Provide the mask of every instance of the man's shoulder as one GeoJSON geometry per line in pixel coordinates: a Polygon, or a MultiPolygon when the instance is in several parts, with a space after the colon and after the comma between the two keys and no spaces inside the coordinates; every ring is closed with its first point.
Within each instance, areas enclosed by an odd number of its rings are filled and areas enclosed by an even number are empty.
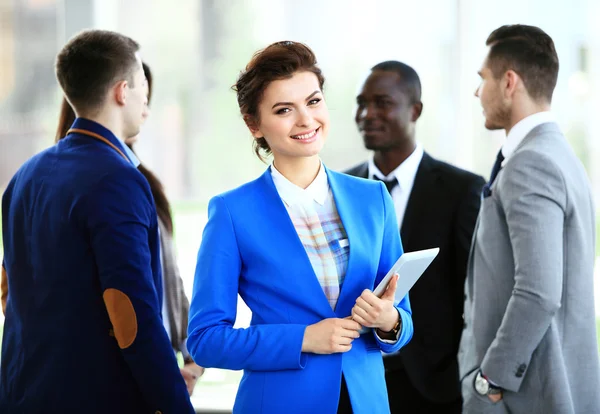
{"type": "Polygon", "coordinates": [[[423,157],[428,157],[427,163],[429,162],[432,170],[436,171],[445,181],[461,184],[465,186],[483,184],[485,183],[485,179],[481,176],[472,172],[440,160],[433,158],[428,153],[423,157]]]}
{"type": "Polygon", "coordinates": [[[549,123],[540,125],[532,130],[515,150],[512,156],[513,157],[522,152],[528,152],[537,156],[547,156],[553,158],[561,158],[565,156],[570,156],[574,155],[571,147],[565,136],[557,125],[553,123],[549,123]]]}
{"type": "Polygon", "coordinates": [[[362,178],[367,178],[368,174],[368,163],[369,162],[365,161],[343,171],[342,172],[349,175],[362,178]]]}
{"type": "Polygon", "coordinates": [[[17,170],[10,181],[7,191],[19,193],[30,186],[37,181],[41,175],[50,168],[53,163],[52,146],[32,156],[23,163],[17,170]]]}

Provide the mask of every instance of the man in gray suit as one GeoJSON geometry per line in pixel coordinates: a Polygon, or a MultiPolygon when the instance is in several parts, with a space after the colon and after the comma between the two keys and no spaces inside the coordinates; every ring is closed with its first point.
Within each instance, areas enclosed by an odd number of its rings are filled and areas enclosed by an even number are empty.
{"type": "Polygon", "coordinates": [[[497,28],[487,40],[489,52],[480,71],[481,83],[476,92],[484,109],[486,129],[506,129],[507,137],[483,192],[483,197],[470,255],[465,290],[465,326],[461,340],[459,358],[464,413],[600,414],[600,371],[595,322],[593,286],[595,215],[589,183],[585,172],[550,113],[550,105],[557,78],[559,63],[552,39],[537,27],[513,25],[497,28]]]}

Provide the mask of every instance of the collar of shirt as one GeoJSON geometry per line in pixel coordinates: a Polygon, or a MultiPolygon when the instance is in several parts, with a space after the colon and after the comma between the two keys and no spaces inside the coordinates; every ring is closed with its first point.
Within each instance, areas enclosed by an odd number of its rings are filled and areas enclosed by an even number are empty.
{"type": "Polygon", "coordinates": [[[289,206],[296,204],[303,204],[315,201],[320,205],[324,205],[329,193],[329,187],[327,175],[323,164],[321,163],[319,171],[316,177],[308,187],[304,189],[292,183],[277,170],[273,163],[271,166],[271,175],[275,186],[282,200],[289,206]]]}
{"type": "Polygon", "coordinates": [[[125,154],[136,168],[140,165],[140,161],[130,148],[125,144],[125,142],[116,137],[110,130],[106,128],[102,125],[94,121],[84,118],[76,118],[70,129],[81,129],[89,131],[97,134],[105,138],[114,144],[118,143],[123,150],[125,154]]]}
{"type": "Polygon", "coordinates": [[[135,154],[125,143],[120,140],[119,141],[123,148],[125,153],[136,168],[138,168],[141,163],[140,161],[135,154]]]}
{"type": "Polygon", "coordinates": [[[405,190],[411,188],[413,183],[419,166],[424,154],[423,148],[418,144],[417,144],[412,154],[394,170],[385,177],[383,174],[375,164],[373,156],[369,161],[368,170],[368,179],[374,176],[387,181],[393,178],[397,179],[400,189],[405,190]]]}
{"type": "Polygon", "coordinates": [[[545,123],[554,122],[554,118],[551,112],[547,111],[542,112],[538,112],[523,119],[512,127],[501,150],[505,160],[501,163],[503,167],[510,157],[526,136],[536,127],[545,123]]]}

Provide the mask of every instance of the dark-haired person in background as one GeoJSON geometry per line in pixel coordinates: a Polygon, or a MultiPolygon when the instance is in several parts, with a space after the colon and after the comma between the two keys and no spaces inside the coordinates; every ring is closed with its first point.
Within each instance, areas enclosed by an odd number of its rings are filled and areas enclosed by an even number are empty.
{"type": "MultiPolygon", "coordinates": [[[[189,394],[191,395],[198,379],[203,373],[203,368],[196,365],[187,351],[186,345],[189,304],[179,272],[173,237],[173,220],[170,205],[162,184],[156,175],[140,163],[138,169],[148,181],[152,193],[158,216],[159,233],[161,250],[161,263],[163,294],[162,317],[164,326],[175,352],[181,352],[184,363],[181,372],[186,382],[189,394]]],[[[56,136],[56,143],[66,136],[75,119],[75,114],[67,100],[63,97],[56,136]]],[[[153,79],[150,67],[142,61],[143,70],[147,81],[147,89],[148,109],[151,101],[153,86],[153,79]]],[[[139,135],[125,139],[125,143],[133,152],[133,145],[139,139],[139,135]]],[[[149,115],[149,109],[144,113],[144,120],[149,115]]]]}
{"type": "Polygon", "coordinates": [[[465,326],[461,341],[459,357],[465,414],[495,413],[531,414],[536,413],[591,414],[600,412],[600,366],[598,354],[594,305],[595,210],[586,172],[554,120],[550,111],[553,92],[557,81],[559,61],[552,39],[538,27],[511,25],[498,28],[487,38],[488,54],[479,72],[481,83],[476,92],[484,111],[486,128],[492,130],[505,129],[507,136],[483,192],[483,199],[470,256],[466,283],[465,326]]]}
{"type": "Polygon", "coordinates": [[[383,184],[334,172],[324,166],[319,156],[329,132],[329,114],[323,92],[324,79],[313,52],[301,43],[279,42],[257,52],[240,76],[235,86],[241,113],[254,139],[257,155],[272,154],[273,162],[261,177],[212,199],[199,253],[190,313],[188,348],[195,361],[202,366],[244,370],[233,413],[292,414],[322,413],[389,414],[381,351],[393,352],[405,345],[412,336],[411,310],[407,296],[395,305],[396,278],[380,299],[371,292],[403,252],[392,201],[383,184]],[[234,329],[238,292],[252,312],[252,321],[248,329],[234,329]],[[360,336],[361,325],[372,329],[360,336]]]}
{"type": "Polygon", "coordinates": [[[461,414],[461,399],[457,357],[458,346],[463,325],[464,281],[472,234],[480,204],[481,190],[485,182],[483,178],[435,159],[425,152],[416,139],[416,123],[423,109],[420,78],[412,67],[397,61],[387,61],[375,65],[362,86],[357,99],[356,123],[363,137],[365,148],[375,151],[371,159],[347,171],[351,175],[383,181],[391,194],[398,219],[404,250],[409,251],[440,247],[439,255],[411,290],[410,295],[415,331],[414,338],[399,353],[384,356],[388,394],[392,413],[429,414],[461,414]]]}
{"type": "Polygon", "coordinates": [[[0,412],[8,414],[57,412],[70,414],[91,413],[143,414],[148,413],[194,413],[188,394],[160,316],[162,296],[157,214],[148,182],[137,169],[139,162],[123,141],[138,134],[147,110],[147,88],[137,43],[128,37],[110,31],[88,30],[72,38],[59,53],[56,60],[56,75],[64,94],[78,115],[65,139],[27,161],[10,181],[2,200],[2,223],[4,250],[2,270],[2,295],[5,320],[0,371],[0,412]]]}

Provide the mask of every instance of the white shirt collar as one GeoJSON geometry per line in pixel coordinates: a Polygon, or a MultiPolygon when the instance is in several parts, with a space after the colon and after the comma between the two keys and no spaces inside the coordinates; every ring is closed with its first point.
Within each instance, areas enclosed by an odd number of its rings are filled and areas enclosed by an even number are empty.
{"type": "Polygon", "coordinates": [[[531,115],[523,119],[513,126],[513,127],[510,131],[502,148],[502,153],[504,157],[503,166],[507,161],[526,136],[535,128],[540,125],[545,123],[554,122],[554,118],[551,112],[547,111],[543,111],[531,115]]]}
{"type": "Polygon", "coordinates": [[[419,166],[424,155],[424,151],[421,145],[417,144],[412,154],[394,170],[387,176],[384,176],[383,174],[375,164],[373,156],[369,161],[368,168],[368,178],[372,178],[374,176],[384,180],[389,180],[395,177],[398,181],[401,190],[411,189],[419,166]]]}
{"type": "Polygon", "coordinates": [[[305,190],[291,182],[277,170],[273,163],[271,166],[271,175],[276,188],[282,200],[289,206],[296,204],[302,204],[314,201],[323,206],[329,193],[329,187],[327,175],[323,163],[321,162],[319,172],[311,184],[305,190]]]}

